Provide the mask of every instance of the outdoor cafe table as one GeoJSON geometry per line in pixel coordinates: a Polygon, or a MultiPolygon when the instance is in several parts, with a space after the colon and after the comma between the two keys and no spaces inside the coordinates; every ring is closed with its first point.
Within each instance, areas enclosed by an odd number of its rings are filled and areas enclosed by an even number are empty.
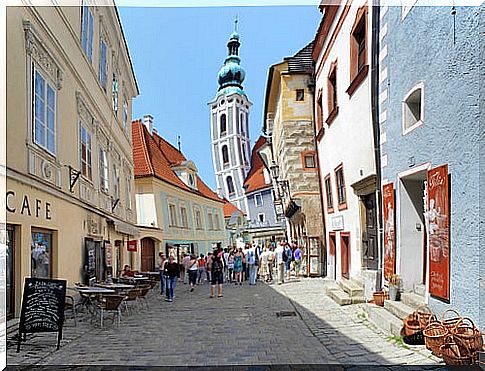
{"type": "Polygon", "coordinates": [[[91,297],[106,294],[115,294],[116,292],[115,290],[99,287],[94,287],[90,286],[88,287],[76,287],[76,290],[80,293],[83,298],[82,305],[84,305],[88,310],[91,314],[93,314],[94,308],[94,304],[91,297]]]}
{"type": "Polygon", "coordinates": [[[115,290],[128,290],[134,288],[134,285],[118,283],[107,283],[101,284],[103,283],[99,283],[95,285],[98,287],[115,290]]]}

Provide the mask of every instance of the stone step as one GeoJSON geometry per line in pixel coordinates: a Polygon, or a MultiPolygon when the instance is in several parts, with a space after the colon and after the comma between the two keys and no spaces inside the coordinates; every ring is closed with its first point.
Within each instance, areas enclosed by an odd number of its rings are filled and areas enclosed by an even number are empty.
{"type": "Polygon", "coordinates": [[[334,281],[329,281],[325,283],[325,292],[328,296],[330,290],[340,289],[340,286],[334,281]]]}
{"type": "Polygon", "coordinates": [[[421,305],[425,305],[425,298],[415,293],[409,292],[405,292],[407,293],[401,293],[401,301],[405,304],[415,309],[421,305]]]}
{"type": "Polygon", "coordinates": [[[386,300],[384,302],[384,308],[392,314],[398,318],[402,320],[414,311],[416,309],[407,305],[400,301],[396,301],[386,300]]]}
{"type": "Polygon", "coordinates": [[[346,292],[350,297],[359,296],[363,296],[364,290],[362,286],[360,286],[353,281],[351,280],[342,279],[339,283],[338,283],[342,290],[346,292]]]}
{"type": "Polygon", "coordinates": [[[353,303],[349,295],[345,292],[339,288],[335,288],[337,289],[329,290],[327,293],[328,296],[338,304],[341,306],[345,305],[349,305],[353,303]]]}
{"type": "Polygon", "coordinates": [[[352,299],[351,300],[352,304],[354,304],[365,303],[366,301],[365,297],[363,296],[354,296],[350,298],[352,299]]]}
{"type": "Polygon", "coordinates": [[[381,329],[395,336],[400,336],[400,332],[403,325],[402,320],[398,318],[386,310],[385,308],[377,306],[374,304],[368,303],[364,305],[364,310],[367,312],[369,320],[381,329]]]}

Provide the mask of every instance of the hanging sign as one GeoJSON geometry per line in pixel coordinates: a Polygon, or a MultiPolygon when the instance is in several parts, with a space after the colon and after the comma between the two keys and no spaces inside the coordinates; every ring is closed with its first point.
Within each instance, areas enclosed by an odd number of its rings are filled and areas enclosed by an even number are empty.
{"type": "Polygon", "coordinates": [[[112,265],[112,246],[110,242],[109,241],[105,241],[105,251],[106,265],[107,267],[111,267],[112,265]]]}
{"type": "Polygon", "coordinates": [[[137,250],[137,240],[129,240],[127,243],[127,251],[131,251],[136,252],[137,250]]]}
{"type": "Polygon", "coordinates": [[[428,200],[426,216],[428,225],[429,241],[429,289],[430,295],[444,300],[449,302],[449,293],[450,280],[449,276],[450,270],[450,262],[449,258],[450,254],[449,235],[449,202],[448,179],[448,166],[446,164],[430,170],[427,175],[427,198],[428,200]]]}
{"type": "Polygon", "coordinates": [[[384,239],[384,275],[385,279],[389,280],[391,275],[395,274],[396,258],[395,259],[396,252],[395,229],[395,194],[392,182],[383,186],[383,205],[384,239]]]}

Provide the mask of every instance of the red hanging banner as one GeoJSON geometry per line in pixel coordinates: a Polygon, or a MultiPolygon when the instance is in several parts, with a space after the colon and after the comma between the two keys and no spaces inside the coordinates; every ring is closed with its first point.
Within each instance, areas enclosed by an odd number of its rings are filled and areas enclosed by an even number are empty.
{"type": "Polygon", "coordinates": [[[449,219],[449,202],[448,179],[448,165],[446,164],[430,170],[427,175],[427,191],[428,207],[426,215],[428,224],[429,242],[429,292],[432,296],[449,301],[450,272],[449,219]]]}
{"type": "Polygon", "coordinates": [[[137,250],[137,240],[128,240],[127,245],[127,251],[131,251],[136,252],[137,250]]]}
{"type": "Polygon", "coordinates": [[[393,183],[390,183],[383,186],[383,211],[384,233],[384,276],[388,281],[392,275],[395,274],[395,257],[396,253],[395,234],[395,197],[393,183]]]}

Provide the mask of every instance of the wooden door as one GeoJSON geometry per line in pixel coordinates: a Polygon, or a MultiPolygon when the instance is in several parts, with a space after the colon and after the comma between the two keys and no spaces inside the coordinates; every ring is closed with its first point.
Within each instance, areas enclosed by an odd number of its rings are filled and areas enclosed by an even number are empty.
{"type": "Polygon", "coordinates": [[[365,225],[363,239],[363,259],[364,267],[371,270],[377,270],[378,266],[377,228],[376,213],[376,205],[375,194],[371,194],[362,197],[365,209],[365,225]]]}
{"type": "Polygon", "coordinates": [[[155,247],[154,240],[150,238],[145,238],[141,240],[141,271],[144,272],[155,271],[155,247]]]}
{"type": "Polygon", "coordinates": [[[341,232],[340,236],[341,238],[341,242],[340,246],[341,252],[341,276],[344,278],[349,279],[350,263],[350,233],[346,232],[341,232]]]}
{"type": "Polygon", "coordinates": [[[331,269],[332,269],[331,274],[333,275],[332,278],[336,279],[336,269],[337,271],[336,264],[336,233],[334,232],[330,232],[329,235],[329,250],[331,269]]]}

